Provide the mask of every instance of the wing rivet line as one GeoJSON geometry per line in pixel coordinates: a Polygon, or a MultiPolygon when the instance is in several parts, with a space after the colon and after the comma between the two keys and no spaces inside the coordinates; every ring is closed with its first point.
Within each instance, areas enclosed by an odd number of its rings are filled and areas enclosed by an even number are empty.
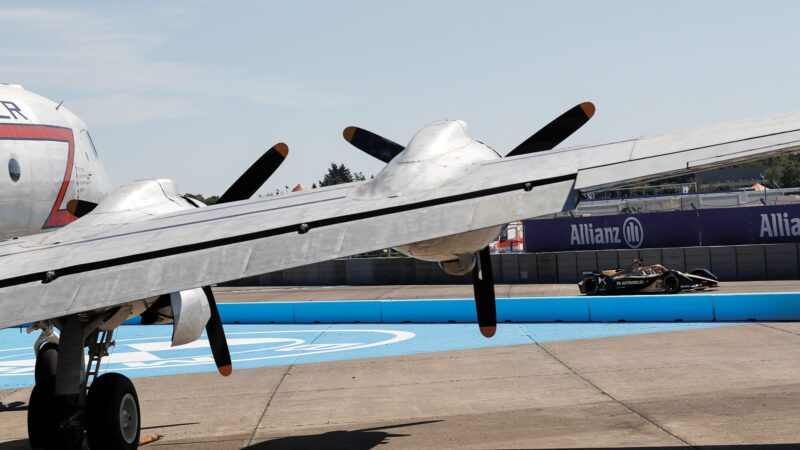
{"type": "MultiPolygon", "coordinates": [[[[531,188],[569,181],[575,181],[577,173],[532,181],[527,183],[519,182],[501,186],[401,205],[386,207],[368,211],[347,214],[317,220],[310,222],[276,227],[189,244],[159,249],[113,258],[82,263],[61,267],[52,271],[54,274],[50,281],[56,277],[69,276],[115,267],[142,262],[175,255],[180,255],[192,252],[273,237],[294,232],[303,234],[309,231],[311,227],[322,228],[409,211],[417,211],[432,207],[510,192],[526,188],[526,184],[530,184],[531,188]]],[[[0,290],[7,287],[46,281],[48,277],[47,272],[41,271],[24,274],[0,280],[0,290]]],[[[0,256],[0,262],[4,257],[0,256]]]]}
{"type": "Polygon", "coordinates": [[[531,182],[526,182],[524,185],[524,191],[527,192],[531,191],[533,188],[533,186],[531,182]]]}
{"type": "Polygon", "coordinates": [[[52,270],[50,270],[46,272],[42,281],[43,284],[49,283],[55,280],[57,277],[56,271],[52,270]]]}

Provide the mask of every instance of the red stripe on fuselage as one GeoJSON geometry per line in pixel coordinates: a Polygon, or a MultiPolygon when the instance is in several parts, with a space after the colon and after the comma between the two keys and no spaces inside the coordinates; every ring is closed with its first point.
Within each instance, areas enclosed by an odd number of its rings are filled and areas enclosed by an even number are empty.
{"type": "Polygon", "coordinates": [[[15,140],[38,140],[64,142],[68,144],[68,154],[66,167],[61,187],[59,191],[50,213],[42,227],[44,229],[63,226],[77,219],[65,209],[60,209],[68,188],[71,177],[74,158],[75,143],[72,129],[61,127],[42,125],[8,124],[0,124],[0,139],[15,140]]]}

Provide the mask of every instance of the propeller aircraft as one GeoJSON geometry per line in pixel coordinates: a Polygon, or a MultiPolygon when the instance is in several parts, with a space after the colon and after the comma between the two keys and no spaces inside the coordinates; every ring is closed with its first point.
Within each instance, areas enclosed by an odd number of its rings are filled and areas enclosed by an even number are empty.
{"type": "Polygon", "coordinates": [[[359,127],[346,127],[343,134],[347,142],[387,164],[372,180],[270,197],[251,198],[288,155],[287,145],[276,143],[236,180],[214,206],[181,195],[170,180],[138,180],[113,191],[85,124],[65,107],[15,85],[0,85],[0,158],[8,161],[9,177],[0,177],[0,328],[29,324],[29,331],[37,331],[35,383],[28,408],[28,431],[32,448],[82,448],[86,440],[90,449],[137,449],[141,418],[134,383],[119,373],[99,373],[100,362],[112,346],[114,330],[130,317],[141,316],[143,324],[173,324],[172,346],[193,342],[206,332],[216,365],[222,376],[232,373],[231,359],[211,284],[391,247],[416,258],[438,262],[443,271],[456,275],[472,274],[479,330],[487,338],[496,333],[495,293],[488,245],[507,222],[572,210],[583,192],[687,173],[800,150],[800,114],[793,113],[580,147],[555,148],[595,115],[594,104],[581,102],[504,155],[469,136],[467,124],[457,120],[437,121],[423,128],[404,146],[359,127]]]}

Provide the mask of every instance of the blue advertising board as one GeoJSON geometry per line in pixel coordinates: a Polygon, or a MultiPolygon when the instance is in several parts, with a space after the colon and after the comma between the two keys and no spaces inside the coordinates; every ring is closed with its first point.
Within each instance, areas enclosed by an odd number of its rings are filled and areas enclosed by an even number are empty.
{"type": "Polygon", "coordinates": [[[573,218],[542,219],[526,220],[524,224],[525,247],[528,252],[543,252],[585,250],[654,248],[699,246],[735,245],[792,242],[800,241],[800,205],[705,209],[699,210],[573,218]]]}

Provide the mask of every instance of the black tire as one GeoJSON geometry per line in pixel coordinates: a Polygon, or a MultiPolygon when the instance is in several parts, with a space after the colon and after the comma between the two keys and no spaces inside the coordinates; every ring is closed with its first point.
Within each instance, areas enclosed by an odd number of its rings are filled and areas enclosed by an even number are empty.
{"type": "Polygon", "coordinates": [[[86,431],[90,450],[132,450],[138,448],[140,436],[140,411],[138,397],[132,382],[126,376],[116,373],[107,373],[95,379],[89,389],[87,397],[87,409],[86,431]]]}
{"type": "Polygon", "coordinates": [[[588,277],[583,280],[584,291],[586,295],[594,295],[598,294],[599,290],[599,284],[598,280],[594,277],[588,277]]]}
{"type": "Polygon", "coordinates": [[[42,345],[37,355],[35,369],[35,382],[37,385],[45,383],[54,383],[57,368],[58,354],[58,345],[49,342],[42,345]]]}
{"type": "Polygon", "coordinates": [[[663,283],[664,291],[668,294],[674,294],[679,293],[681,289],[680,280],[677,275],[672,273],[668,273],[668,274],[664,276],[662,283],[663,283]]]}
{"type": "Polygon", "coordinates": [[[37,383],[33,389],[28,403],[27,424],[29,440],[31,448],[38,449],[51,449],[53,450],[61,448],[59,425],[59,415],[60,409],[56,401],[54,380],[42,383],[37,383]]]}

